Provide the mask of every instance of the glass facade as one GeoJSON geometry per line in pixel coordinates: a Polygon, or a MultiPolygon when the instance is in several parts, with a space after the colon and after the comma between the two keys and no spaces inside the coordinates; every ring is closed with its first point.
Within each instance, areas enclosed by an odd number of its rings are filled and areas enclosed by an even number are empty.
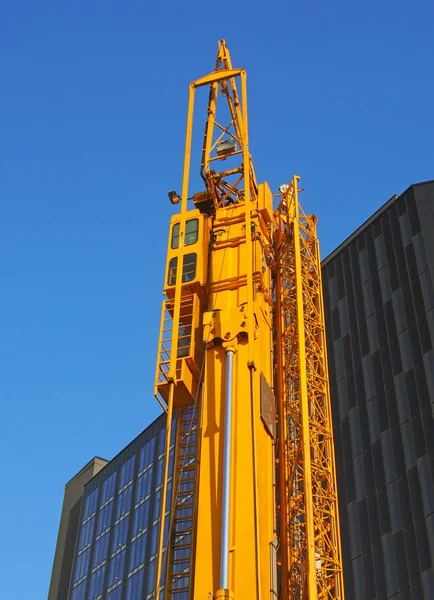
{"type": "MultiPolygon", "coordinates": [[[[165,432],[165,415],[162,415],[118,455],[85,486],[76,544],[69,596],[69,600],[140,600],[154,598],[154,592],[163,467],[165,432]]],[[[173,458],[169,464],[169,484],[166,508],[166,533],[171,499],[170,493],[173,465],[173,458]]],[[[173,420],[171,458],[173,457],[177,420],[173,420]]],[[[165,556],[166,539],[163,551],[163,567],[165,556]]],[[[162,576],[161,590],[164,586],[164,576],[162,576]]]]}
{"type": "Polygon", "coordinates": [[[393,198],[323,262],[323,276],[331,391],[336,450],[346,597],[358,600],[384,599],[429,600],[434,596],[434,425],[434,181],[410,187],[401,197],[393,198]]]}

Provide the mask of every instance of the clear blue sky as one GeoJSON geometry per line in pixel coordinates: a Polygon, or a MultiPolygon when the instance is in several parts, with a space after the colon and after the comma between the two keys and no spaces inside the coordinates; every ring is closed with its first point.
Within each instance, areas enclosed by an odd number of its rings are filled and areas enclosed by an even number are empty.
{"type": "Polygon", "coordinates": [[[1,438],[0,552],[1,598],[12,600],[46,599],[65,482],[94,455],[111,458],[159,413],[152,391],[169,214],[167,190],[180,189],[188,82],[213,69],[218,38],[226,37],[235,65],[247,68],[251,149],[259,181],[267,178],[275,190],[295,173],[302,176],[304,207],[319,216],[322,254],[326,255],[394,193],[400,193],[413,182],[434,178],[433,109],[434,8],[430,1],[411,2],[311,0],[264,2],[256,0],[221,3],[201,1],[0,1],[0,254],[0,360],[1,438]]]}

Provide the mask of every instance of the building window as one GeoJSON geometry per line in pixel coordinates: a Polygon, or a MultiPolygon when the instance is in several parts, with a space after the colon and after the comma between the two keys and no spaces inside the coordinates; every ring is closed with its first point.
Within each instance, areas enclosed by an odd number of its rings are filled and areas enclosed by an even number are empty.
{"type": "Polygon", "coordinates": [[[122,594],[122,584],[120,584],[114,589],[109,592],[106,597],[106,600],[121,600],[122,594]]]}
{"type": "Polygon", "coordinates": [[[79,551],[86,547],[90,543],[92,539],[95,521],[95,516],[94,516],[83,525],[81,529],[79,541],[78,550],[79,551]]]}
{"type": "Polygon", "coordinates": [[[113,534],[112,549],[112,553],[116,552],[120,548],[127,543],[128,527],[128,522],[129,518],[127,517],[122,520],[114,527],[113,534]]]}
{"type": "Polygon", "coordinates": [[[150,556],[153,557],[156,555],[157,551],[157,543],[159,526],[157,522],[156,526],[155,524],[150,531],[151,546],[150,549],[150,556]]]}
{"type": "Polygon", "coordinates": [[[140,472],[152,463],[154,456],[155,438],[153,438],[147,442],[145,446],[141,449],[139,459],[139,472],[140,472]]]}
{"type": "Polygon", "coordinates": [[[131,545],[130,557],[129,572],[134,570],[143,563],[144,565],[147,539],[147,534],[145,533],[137,538],[131,545]]]}
{"type": "Polygon", "coordinates": [[[135,455],[134,455],[122,465],[120,472],[120,482],[119,487],[121,489],[133,479],[134,469],[135,455]]]}
{"type": "Polygon", "coordinates": [[[154,500],[153,519],[154,524],[159,518],[160,514],[161,494],[161,489],[159,489],[155,494],[154,500]]]}
{"type": "Polygon", "coordinates": [[[159,458],[157,465],[157,474],[156,478],[155,487],[156,488],[162,484],[163,468],[163,461],[164,457],[163,456],[159,458]]]}
{"type": "Polygon", "coordinates": [[[124,567],[126,550],[124,550],[112,558],[110,566],[108,585],[110,587],[122,579],[124,567]]]}
{"type": "Polygon", "coordinates": [[[116,472],[115,472],[103,482],[102,487],[101,497],[100,504],[102,505],[114,497],[114,493],[116,480],[116,472]]]}
{"type": "MultiPolygon", "coordinates": [[[[170,522],[170,515],[166,515],[165,520],[165,526],[163,542],[163,550],[167,548],[168,538],[169,540],[170,522]]],[[[188,542],[189,537],[187,535],[184,541],[188,542]]],[[[186,551],[190,552],[190,549],[186,551]]],[[[163,561],[164,559],[164,554],[163,556],[163,561]]]]}
{"type": "MultiPolygon", "coordinates": [[[[164,452],[165,447],[165,443],[166,431],[164,428],[163,430],[161,430],[159,434],[158,449],[158,456],[160,459],[164,452]]],[[[156,479],[159,479],[158,475],[156,479]]]]}
{"type": "MultiPolygon", "coordinates": [[[[186,283],[194,280],[196,276],[197,254],[195,253],[192,253],[184,255],[183,260],[182,283],[186,283]]],[[[168,277],[168,285],[172,286],[176,284],[177,265],[177,257],[173,257],[169,262],[168,277]]]]}
{"type": "Polygon", "coordinates": [[[75,569],[73,580],[73,584],[82,579],[87,574],[89,565],[90,552],[91,548],[90,547],[86,550],[76,558],[75,569]]]}
{"type": "Polygon", "coordinates": [[[149,563],[147,571],[147,592],[148,596],[154,591],[155,569],[155,560],[153,560],[149,563]]]}
{"type": "Polygon", "coordinates": [[[135,503],[137,505],[140,501],[151,493],[152,473],[153,470],[152,467],[148,469],[138,477],[137,482],[135,503]]]}
{"type": "Polygon", "coordinates": [[[96,512],[98,489],[97,487],[86,499],[85,498],[82,520],[83,523],[88,517],[96,512]]]}
{"type": "MultiPolygon", "coordinates": [[[[196,219],[187,220],[185,228],[185,241],[184,246],[192,245],[196,243],[198,239],[199,220],[196,217],[196,219]]],[[[179,241],[180,223],[175,223],[172,229],[171,248],[176,250],[179,246],[179,241]]]]}
{"type": "Polygon", "coordinates": [[[120,493],[118,497],[116,515],[116,521],[123,515],[127,513],[130,509],[132,490],[132,485],[130,485],[120,493]]]}
{"type": "Polygon", "coordinates": [[[108,550],[109,533],[108,532],[96,542],[95,545],[93,560],[93,567],[95,567],[102,563],[106,559],[108,550]]]}
{"type": "Polygon", "coordinates": [[[71,599],[72,600],[84,600],[85,596],[86,588],[87,581],[83,581],[83,582],[73,589],[70,597],[71,599]]]}
{"type": "Polygon", "coordinates": [[[110,527],[113,507],[113,500],[101,510],[99,514],[98,521],[97,532],[97,536],[101,535],[105,531],[110,527]]]}
{"type": "Polygon", "coordinates": [[[132,535],[135,536],[144,530],[148,527],[149,514],[150,504],[150,499],[148,499],[143,503],[134,511],[134,515],[133,530],[132,535]]]}
{"type": "MultiPolygon", "coordinates": [[[[172,484],[172,480],[169,480],[167,486],[166,505],[166,512],[170,510],[171,504],[171,498],[172,484]]],[[[173,451],[171,451],[171,456],[173,459],[173,451]]],[[[171,472],[170,465],[169,467],[169,472],[171,472]]]]}
{"type": "Polygon", "coordinates": [[[102,594],[103,589],[105,569],[106,565],[104,565],[93,573],[91,577],[90,583],[89,600],[93,600],[102,594]]]}
{"type": "Polygon", "coordinates": [[[166,568],[167,560],[166,562],[167,556],[167,552],[163,550],[162,565],[161,575],[160,582],[160,586],[164,585],[165,584],[166,568]]]}
{"type": "Polygon", "coordinates": [[[143,597],[143,580],[144,570],[142,569],[136,573],[129,578],[128,580],[126,594],[126,600],[135,600],[143,597]]]}

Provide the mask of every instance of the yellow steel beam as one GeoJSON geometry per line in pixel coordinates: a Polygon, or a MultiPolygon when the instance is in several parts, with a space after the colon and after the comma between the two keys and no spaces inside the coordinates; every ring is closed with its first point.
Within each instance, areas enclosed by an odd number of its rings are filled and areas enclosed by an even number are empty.
{"type": "Polygon", "coordinates": [[[155,600],[159,600],[160,596],[160,583],[162,567],[163,550],[165,527],[166,500],[167,496],[168,473],[170,458],[170,448],[173,412],[174,388],[175,384],[171,382],[170,386],[167,413],[164,456],[163,483],[161,497],[160,518],[160,522],[158,542],[156,577],[155,582],[155,600]]]}
{"type": "Polygon", "coordinates": [[[276,458],[279,475],[278,480],[279,488],[276,492],[279,500],[278,506],[279,518],[278,530],[279,536],[279,552],[281,575],[281,587],[279,600],[288,600],[288,587],[286,583],[289,572],[289,548],[287,494],[287,476],[285,442],[287,438],[287,416],[284,403],[285,388],[284,381],[284,353],[282,347],[284,343],[283,326],[282,288],[283,290],[281,253],[282,237],[282,227],[277,228],[275,239],[278,254],[276,267],[275,284],[274,325],[276,333],[276,345],[275,358],[276,370],[275,377],[277,412],[277,454],[276,458]]]}
{"type": "Polygon", "coordinates": [[[242,119],[241,123],[242,129],[244,155],[243,160],[244,170],[245,174],[244,179],[244,184],[246,231],[246,257],[247,291],[248,323],[249,348],[249,356],[248,354],[249,363],[254,363],[254,333],[253,300],[253,273],[252,269],[253,265],[252,240],[252,225],[251,214],[252,208],[257,208],[251,206],[250,179],[248,171],[250,162],[250,158],[248,140],[248,124],[247,101],[246,72],[241,69],[242,119]]]}
{"type": "Polygon", "coordinates": [[[294,213],[293,217],[295,277],[296,303],[297,335],[299,363],[299,394],[301,413],[302,446],[304,482],[305,522],[307,541],[306,569],[307,579],[307,599],[312,600],[317,600],[315,549],[315,536],[313,511],[311,453],[309,429],[309,402],[305,364],[306,366],[305,327],[304,321],[305,315],[304,306],[301,255],[300,241],[299,220],[298,190],[297,183],[299,178],[295,176],[293,180],[293,188],[294,200],[293,207],[294,213]]]}
{"type": "Polygon", "coordinates": [[[191,85],[195,88],[203,87],[203,86],[217,83],[235,77],[240,76],[242,70],[238,69],[225,69],[223,70],[215,71],[201,78],[194,81],[191,85]]]}
{"type": "Polygon", "coordinates": [[[327,361],[320,261],[315,218],[303,214],[298,203],[297,177],[282,198],[278,211],[279,218],[277,251],[278,267],[276,279],[276,309],[280,315],[277,322],[277,381],[279,414],[279,445],[283,441],[284,449],[280,448],[279,463],[280,477],[285,477],[285,486],[281,481],[280,494],[286,493],[286,503],[281,501],[280,512],[281,529],[280,541],[282,546],[287,524],[288,562],[288,573],[286,577],[285,555],[281,546],[281,580],[288,590],[282,589],[282,596],[302,600],[340,600],[344,599],[333,435],[327,361]]]}
{"type": "Polygon", "coordinates": [[[189,178],[191,154],[191,148],[193,124],[193,117],[195,88],[190,84],[187,119],[186,138],[183,177],[181,200],[180,222],[179,233],[179,240],[177,256],[177,265],[173,323],[172,342],[169,373],[169,380],[176,381],[176,370],[178,343],[180,312],[180,308],[182,289],[182,274],[183,270],[182,257],[182,249],[184,245],[186,216],[188,201],[189,178]]]}

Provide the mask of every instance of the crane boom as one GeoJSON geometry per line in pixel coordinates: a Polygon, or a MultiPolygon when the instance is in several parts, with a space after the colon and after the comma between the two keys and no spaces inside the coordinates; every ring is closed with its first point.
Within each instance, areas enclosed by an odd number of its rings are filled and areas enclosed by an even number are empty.
{"type": "Polygon", "coordinates": [[[321,276],[315,217],[304,215],[298,203],[297,177],[282,191],[276,211],[268,183],[258,184],[249,150],[245,70],[233,68],[225,41],[219,41],[215,70],[190,84],[182,194],[169,193],[172,203],[180,203],[180,212],[171,218],[154,394],[167,414],[165,454],[155,588],[155,599],[197,600],[204,597],[222,599],[343,600],[343,590],[336,481],[324,325],[321,276]],[[207,113],[199,171],[205,188],[188,195],[196,91],[209,87],[207,113]],[[172,419],[177,418],[176,437],[172,436],[172,419]],[[174,460],[173,478],[169,476],[169,461],[174,460]],[[175,439],[173,460],[169,451],[175,439]]]}
{"type": "Polygon", "coordinates": [[[298,202],[298,176],[285,191],[277,209],[276,262],[276,278],[275,282],[276,302],[275,318],[277,334],[275,351],[278,365],[276,372],[279,429],[280,529],[282,543],[280,555],[289,575],[286,580],[287,589],[281,597],[330,599],[343,598],[343,588],[335,463],[325,333],[325,327],[318,239],[316,232],[316,217],[304,214],[298,202]]]}

